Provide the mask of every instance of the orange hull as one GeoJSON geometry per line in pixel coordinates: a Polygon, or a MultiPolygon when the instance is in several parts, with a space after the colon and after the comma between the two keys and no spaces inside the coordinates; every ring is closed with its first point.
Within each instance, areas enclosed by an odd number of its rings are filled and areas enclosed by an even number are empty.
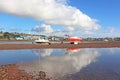
{"type": "Polygon", "coordinates": [[[67,39],[69,40],[67,41],[72,42],[82,42],[82,38],[71,37],[67,39]]]}

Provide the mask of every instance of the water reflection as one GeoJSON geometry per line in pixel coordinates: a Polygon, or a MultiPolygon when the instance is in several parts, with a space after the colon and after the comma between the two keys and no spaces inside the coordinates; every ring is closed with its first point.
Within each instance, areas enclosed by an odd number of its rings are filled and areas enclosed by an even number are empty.
{"type": "Polygon", "coordinates": [[[0,65],[14,64],[21,62],[29,62],[34,60],[38,58],[35,54],[32,53],[31,50],[0,50],[0,65]]]}
{"type": "MultiPolygon", "coordinates": [[[[40,71],[46,72],[47,78],[51,78],[50,77],[54,78],[58,78],[61,80],[119,80],[120,78],[120,48],[111,48],[89,49],[71,48],[68,49],[41,49],[23,50],[1,50],[0,53],[0,65],[4,65],[2,66],[0,66],[0,80],[11,80],[6,77],[6,76],[10,77],[16,76],[17,77],[21,77],[17,75],[20,75],[21,75],[22,79],[23,77],[24,76],[28,77],[31,76],[31,78],[36,77],[36,79],[34,80],[39,80],[39,77],[40,71]],[[5,71],[6,75],[5,77],[3,74],[5,71]],[[3,77],[5,78],[1,78],[1,76],[3,77]],[[14,74],[12,74],[13,72],[14,74]],[[16,75],[14,75],[15,73],[16,75]],[[11,65],[8,65],[9,64],[11,65]],[[26,76],[27,75],[29,76],[26,76]],[[8,79],[5,79],[6,78],[8,79]]],[[[12,80],[16,80],[16,78],[14,79],[10,79],[12,80]]],[[[30,80],[29,77],[28,80],[30,80]]]]}
{"type": "Polygon", "coordinates": [[[71,53],[71,51],[67,51],[68,54],[63,54],[65,55],[55,56],[50,56],[53,50],[51,49],[46,50],[48,51],[42,50],[36,50],[34,51],[36,55],[37,54],[39,56],[48,56],[46,57],[45,58],[41,60],[37,60],[29,63],[24,63],[18,64],[20,69],[25,70],[27,73],[32,74],[32,75],[37,77],[40,71],[45,71],[48,76],[57,79],[55,78],[59,78],[69,74],[73,74],[80,71],[81,69],[85,67],[91,63],[96,61],[96,59],[99,55],[99,53],[95,50],[91,50],[87,49],[82,51],[81,49],[81,51],[79,50],[74,52],[74,51],[72,52],[73,54],[69,54],[70,53],[71,53]]]}
{"type": "Polygon", "coordinates": [[[83,50],[80,48],[67,48],[65,54],[73,54],[71,53],[75,54],[73,53],[83,50]]]}
{"type": "Polygon", "coordinates": [[[42,57],[46,57],[51,55],[53,51],[53,49],[34,49],[33,52],[34,53],[38,56],[42,57]]]}

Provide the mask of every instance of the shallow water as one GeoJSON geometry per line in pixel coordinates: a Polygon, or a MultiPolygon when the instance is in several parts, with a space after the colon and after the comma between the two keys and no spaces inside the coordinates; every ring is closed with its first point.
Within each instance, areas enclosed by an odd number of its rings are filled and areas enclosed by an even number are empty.
{"type": "Polygon", "coordinates": [[[0,42],[0,44],[32,44],[32,42],[23,42],[19,41],[21,42],[17,41],[19,42],[0,42]]]}
{"type": "Polygon", "coordinates": [[[76,48],[70,48],[68,49],[41,49],[23,50],[1,50],[0,53],[0,65],[15,64],[19,66],[19,69],[24,70],[24,71],[37,77],[37,76],[41,70],[42,71],[46,72],[46,73],[48,77],[52,77],[53,79],[64,80],[119,80],[120,78],[120,48],[94,48],[90,49],[88,48],[84,49],[76,48]]]}

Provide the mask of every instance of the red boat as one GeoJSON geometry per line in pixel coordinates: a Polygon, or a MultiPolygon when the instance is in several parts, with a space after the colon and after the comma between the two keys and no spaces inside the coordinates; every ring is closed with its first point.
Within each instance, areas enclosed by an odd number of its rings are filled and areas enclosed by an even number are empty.
{"type": "Polygon", "coordinates": [[[82,42],[84,40],[82,38],[74,37],[70,37],[67,39],[69,43],[70,42],[72,44],[78,44],[82,42]]]}

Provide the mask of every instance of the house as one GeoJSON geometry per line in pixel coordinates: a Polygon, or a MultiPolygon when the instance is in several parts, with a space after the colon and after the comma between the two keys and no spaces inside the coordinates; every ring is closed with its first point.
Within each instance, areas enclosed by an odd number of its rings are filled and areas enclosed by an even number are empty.
{"type": "Polygon", "coordinates": [[[18,35],[14,37],[16,38],[14,39],[19,40],[23,40],[25,38],[23,37],[18,35]]]}
{"type": "Polygon", "coordinates": [[[1,40],[4,36],[4,34],[2,33],[0,33],[0,38],[1,40]]]}

